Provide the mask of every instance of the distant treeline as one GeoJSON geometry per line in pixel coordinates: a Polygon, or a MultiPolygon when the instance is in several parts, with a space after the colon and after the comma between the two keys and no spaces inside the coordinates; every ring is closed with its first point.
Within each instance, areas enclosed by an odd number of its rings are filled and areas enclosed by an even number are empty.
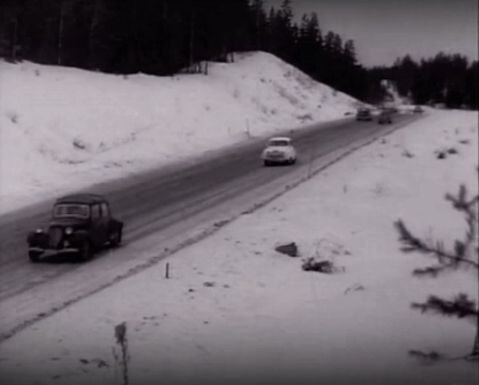
{"type": "MultiPolygon", "coordinates": [[[[62,65],[122,74],[141,72],[159,75],[170,75],[183,70],[207,72],[206,61],[232,61],[231,52],[258,50],[269,52],[296,66],[317,80],[363,100],[371,102],[379,101],[385,95],[379,83],[382,77],[391,78],[399,82],[401,92],[409,95],[417,102],[446,101],[425,87],[431,81],[423,75],[430,68],[435,70],[437,66],[431,62],[415,64],[413,82],[408,85],[404,79],[409,79],[410,63],[401,61],[390,68],[365,69],[357,60],[354,40],[344,40],[331,30],[323,34],[316,13],[304,14],[299,23],[295,23],[290,0],[283,0],[278,7],[265,10],[263,0],[0,0],[0,56],[12,61],[28,60],[40,63],[62,65]]],[[[451,92],[463,92],[456,77],[474,76],[477,80],[477,65],[465,68],[447,57],[446,64],[439,65],[446,88],[454,84],[451,92]]],[[[476,92],[475,96],[464,97],[463,104],[477,107],[477,89],[469,86],[468,95],[476,92]]]]}
{"type": "Polygon", "coordinates": [[[417,104],[442,104],[449,108],[466,108],[478,110],[479,106],[478,97],[478,61],[469,62],[467,58],[458,54],[446,54],[441,52],[432,58],[416,62],[408,55],[397,59],[393,66],[375,68],[368,71],[376,79],[390,79],[395,81],[400,95],[407,97],[417,104]]]}

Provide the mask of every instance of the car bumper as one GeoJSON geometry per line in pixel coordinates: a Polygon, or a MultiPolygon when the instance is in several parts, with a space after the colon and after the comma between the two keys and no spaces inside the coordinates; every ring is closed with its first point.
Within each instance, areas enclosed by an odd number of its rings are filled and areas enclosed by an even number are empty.
{"type": "Polygon", "coordinates": [[[280,156],[282,157],[274,156],[266,156],[262,158],[263,160],[264,161],[270,163],[277,163],[279,164],[284,163],[288,163],[290,160],[291,159],[286,156],[280,156]]]}
{"type": "Polygon", "coordinates": [[[80,249],[76,247],[65,247],[53,249],[51,248],[31,247],[29,247],[29,252],[32,252],[40,254],[48,253],[49,254],[62,254],[75,253],[79,253],[80,249]]]}

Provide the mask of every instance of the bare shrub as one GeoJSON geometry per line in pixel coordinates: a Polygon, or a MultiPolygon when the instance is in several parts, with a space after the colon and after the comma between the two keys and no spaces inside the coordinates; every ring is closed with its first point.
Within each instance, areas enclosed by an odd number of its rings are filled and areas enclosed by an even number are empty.
{"type": "Polygon", "coordinates": [[[335,273],[336,269],[334,265],[331,261],[327,260],[319,261],[317,260],[313,257],[309,257],[303,262],[302,269],[305,271],[312,271],[330,274],[335,273]]]}

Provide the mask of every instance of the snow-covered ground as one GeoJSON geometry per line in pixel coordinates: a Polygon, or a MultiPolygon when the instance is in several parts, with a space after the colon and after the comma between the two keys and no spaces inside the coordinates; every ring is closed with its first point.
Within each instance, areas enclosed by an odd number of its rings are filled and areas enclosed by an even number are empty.
{"type": "Polygon", "coordinates": [[[344,117],[344,113],[354,111],[358,101],[318,82],[272,55],[261,52],[235,54],[235,63],[210,63],[208,75],[180,75],[168,77],[157,77],[141,74],[129,76],[108,75],[76,69],[41,65],[30,63],[12,64],[0,62],[0,212],[62,193],[172,162],[280,130],[344,117]]]}
{"type": "Polygon", "coordinates": [[[114,336],[114,326],[126,321],[130,357],[129,366],[130,384],[256,383],[295,384],[369,384],[473,385],[478,381],[477,362],[451,361],[431,366],[421,365],[407,354],[409,349],[436,350],[455,357],[468,353],[472,347],[475,326],[465,321],[421,314],[410,308],[410,302],[421,302],[430,294],[449,296],[463,291],[477,300],[478,286],[477,272],[468,270],[448,273],[436,279],[418,279],[411,275],[412,269],[432,263],[428,256],[401,253],[393,222],[401,217],[415,234],[445,241],[446,246],[462,236],[465,226],[463,219],[444,198],[446,192],[456,193],[461,183],[466,183],[471,193],[477,193],[478,139],[477,112],[431,110],[426,117],[358,151],[265,206],[242,216],[208,238],[173,255],[150,268],[43,320],[0,345],[0,373],[10,380],[28,384],[121,384],[120,371],[113,358],[112,348],[119,352],[114,336]],[[302,261],[311,256],[332,261],[338,270],[332,275],[301,270],[302,261]],[[290,241],[298,245],[300,257],[292,258],[274,251],[276,246],[290,241]],[[458,151],[439,160],[435,152],[454,147],[458,151]],[[170,279],[165,278],[166,262],[170,270],[170,279]]]}

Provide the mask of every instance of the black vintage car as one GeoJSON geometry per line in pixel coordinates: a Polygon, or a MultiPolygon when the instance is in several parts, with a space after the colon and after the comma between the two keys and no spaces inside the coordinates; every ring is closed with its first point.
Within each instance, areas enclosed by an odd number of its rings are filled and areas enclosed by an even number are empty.
{"type": "Polygon", "coordinates": [[[424,112],[423,108],[419,105],[416,105],[413,110],[413,113],[415,113],[419,114],[424,112]]]}
{"type": "Polygon", "coordinates": [[[382,109],[378,117],[378,123],[381,124],[392,124],[392,119],[393,111],[392,111],[389,109],[382,109]]]}
{"type": "Polygon", "coordinates": [[[116,247],[122,242],[123,223],[112,217],[108,201],[102,196],[94,194],[76,194],[60,198],[55,202],[52,212],[52,216],[47,230],[38,229],[29,233],[27,238],[29,259],[33,262],[38,262],[43,254],[71,254],[82,260],[86,260],[90,258],[95,250],[105,246],[116,247]]]}
{"type": "Polygon", "coordinates": [[[356,116],[356,120],[359,121],[372,121],[373,119],[372,113],[370,109],[366,108],[361,108],[357,111],[356,116]]]}

